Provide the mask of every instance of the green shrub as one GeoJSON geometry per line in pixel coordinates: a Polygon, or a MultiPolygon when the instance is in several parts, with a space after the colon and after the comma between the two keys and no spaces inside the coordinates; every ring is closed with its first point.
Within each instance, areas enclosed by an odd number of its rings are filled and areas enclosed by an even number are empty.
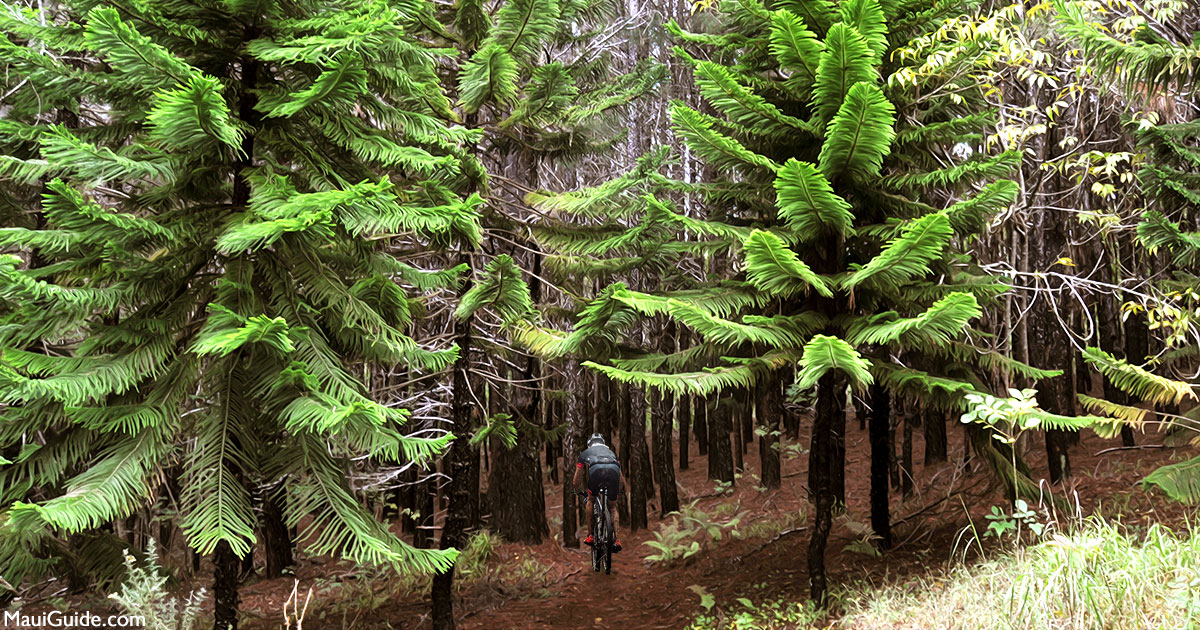
{"type": "Polygon", "coordinates": [[[158,564],[155,540],[150,539],[144,560],[138,562],[132,554],[126,553],[124,559],[127,574],[119,592],[110,594],[109,598],[115,601],[126,615],[143,617],[145,624],[145,630],[191,630],[195,628],[201,605],[205,597],[204,588],[191,593],[185,598],[181,599],[171,596],[166,589],[168,577],[162,573],[158,564]]]}

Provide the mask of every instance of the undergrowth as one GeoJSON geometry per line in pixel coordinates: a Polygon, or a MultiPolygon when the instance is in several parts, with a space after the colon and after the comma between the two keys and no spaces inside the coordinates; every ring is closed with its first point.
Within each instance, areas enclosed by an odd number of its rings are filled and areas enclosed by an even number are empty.
{"type": "Polygon", "coordinates": [[[1053,532],[1036,544],[1018,547],[1011,552],[933,576],[922,576],[884,587],[865,583],[840,588],[831,593],[831,608],[839,613],[831,622],[823,612],[802,603],[775,600],[755,601],[745,598],[719,602],[700,587],[692,588],[701,598],[701,608],[688,630],[1002,630],[1158,630],[1200,628],[1200,528],[1178,533],[1157,524],[1137,533],[1110,521],[1088,520],[1070,533],[1053,532]]]}

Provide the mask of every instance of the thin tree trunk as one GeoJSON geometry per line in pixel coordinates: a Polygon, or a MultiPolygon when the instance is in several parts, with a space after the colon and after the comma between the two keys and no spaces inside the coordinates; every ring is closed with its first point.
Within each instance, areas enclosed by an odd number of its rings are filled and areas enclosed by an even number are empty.
{"type": "Polygon", "coordinates": [[[693,406],[693,424],[695,437],[698,444],[698,452],[700,456],[707,456],[709,443],[709,400],[705,397],[696,396],[692,398],[693,406]]]}
{"type": "Polygon", "coordinates": [[[214,630],[236,630],[238,626],[238,614],[239,602],[238,585],[240,560],[234,553],[227,541],[221,539],[216,546],[212,555],[213,571],[214,617],[214,630]]]}
{"type": "Polygon", "coordinates": [[[630,511],[629,526],[632,532],[648,527],[647,504],[654,491],[652,480],[648,446],[646,442],[646,419],[648,411],[644,392],[637,389],[631,389],[630,439],[630,468],[627,480],[631,486],[630,493],[630,511]]]}
{"type": "MultiPolygon", "coordinates": [[[[452,441],[443,457],[443,471],[449,478],[446,490],[448,505],[439,543],[440,549],[461,548],[465,543],[471,508],[470,484],[471,458],[477,455],[464,438],[452,441]]],[[[453,429],[460,436],[470,435],[474,408],[469,379],[471,365],[472,333],[473,317],[455,321],[455,339],[460,353],[453,367],[451,402],[451,417],[453,429]]],[[[455,624],[453,609],[453,581],[456,567],[452,566],[447,570],[433,577],[431,589],[431,621],[434,630],[454,630],[455,624]]],[[[471,264],[470,254],[463,250],[459,257],[460,263],[471,264]]],[[[459,291],[466,292],[471,287],[468,281],[459,291]]]]}
{"type": "Polygon", "coordinates": [[[656,391],[653,395],[654,404],[652,415],[653,464],[659,491],[660,505],[660,517],[665,519],[666,515],[679,509],[678,489],[676,485],[672,447],[672,431],[673,397],[665,391],[656,391]]]}
{"type": "Polygon", "coordinates": [[[845,479],[846,446],[845,440],[846,428],[846,417],[845,413],[846,401],[845,381],[839,377],[836,382],[838,388],[834,393],[835,404],[832,411],[830,430],[830,477],[831,489],[837,505],[845,506],[846,502],[845,479]]]}
{"type": "Polygon", "coordinates": [[[282,495],[277,497],[272,491],[264,491],[262,500],[264,545],[265,577],[271,579],[282,577],[285,570],[294,566],[294,560],[291,540],[288,529],[284,522],[280,503],[284,500],[282,495]]]}
{"type": "Polygon", "coordinates": [[[879,538],[878,545],[882,551],[891,547],[891,539],[888,472],[891,455],[888,443],[891,410],[890,397],[888,390],[877,384],[870,387],[871,407],[869,414],[870,480],[871,527],[879,538]]]}
{"type": "Polygon", "coordinates": [[[832,514],[835,500],[830,477],[832,454],[832,437],[835,410],[839,396],[835,390],[838,385],[832,371],[822,376],[818,383],[817,405],[813,426],[810,451],[809,488],[814,506],[812,532],[807,555],[807,561],[810,584],[810,598],[819,605],[823,604],[827,593],[827,580],[825,568],[825,551],[832,524],[832,514]]]}
{"type": "Polygon", "coordinates": [[[678,396],[675,401],[675,409],[678,417],[679,435],[679,467],[681,471],[689,469],[689,430],[692,423],[692,413],[693,405],[691,396],[678,396]]]}
{"type": "Polygon", "coordinates": [[[910,405],[905,405],[903,417],[903,436],[901,472],[901,489],[903,498],[907,498],[912,494],[914,477],[913,446],[912,441],[915,417],[910,405]]]}
{"type": "Polygon", "coordinates": [[[922,404],[924,437],[925,438],[924,463],[928,467],[931,463],[946,462],[948,457],[947,444],[946,415],[943,411],[923,406],[922,404]]]}
{"type": "Polygon", "coordinates": [[[759,450],[761,469],[761,482],[764,488],[775,489],[781,487],[781,469],[779,431],[781,416],[783,412],[782,395],[777,375],[767,379],[760,387],[755,412],[759,435],[759,450]]]}
{"type": "Polygon", "coordinates": [[[719,398],[714,398],[708,408],[709,447],[708,456],[708,478],[715,481],[734,483],[734,468],[730,438],[730,427],[728,405],[722,405],[719,398]]]}

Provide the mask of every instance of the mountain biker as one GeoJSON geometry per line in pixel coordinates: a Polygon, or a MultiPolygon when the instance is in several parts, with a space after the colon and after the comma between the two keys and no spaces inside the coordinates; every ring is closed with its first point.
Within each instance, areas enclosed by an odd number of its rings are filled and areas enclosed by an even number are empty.
{"type": "MultiPolygon", "coordinates": [[[[587,467],[588,486],[587,517],[590,532],[584,544],[593,545],[594,528],[593,503],[590,498],[594,493],[599,493],[601,489],[606,490],[610,499],[615,500],[619,493],[624,491],[625,481],[620,469],[617,457],[605,443],[601,433],[595,433],[587,440],[587,448],[580,454],[572,485],[582,489],[581,480],[585,466],[587,467]]],[[[612,510],[614,535],[617,527],[616,509],[612,510]]],[[[619,539],[614,542],[613,551],[620,551],[622,547],[619,539]]]]}

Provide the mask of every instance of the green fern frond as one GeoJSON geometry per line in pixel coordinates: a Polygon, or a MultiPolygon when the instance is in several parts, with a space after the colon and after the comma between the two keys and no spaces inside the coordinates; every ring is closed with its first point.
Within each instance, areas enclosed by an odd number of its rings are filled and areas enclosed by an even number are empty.
{"type": "Polygon", "coordinates": [[[1082,393],[1077,393],[1076,396],[1080,403],[1087,409],[1119,420],[1137,430],[1143,430],[1145,422],[1153,413],[1149,410],[1133,406],[1118,404],[1102,399],[1092,397],[1082,393]]]}
{"type": "Polygon", "coordinates": [[[1152,373],[1139,366],[1133,365],[1122,359],[1118,360],[1110,354],[1098,348],[1090,347],[1083,350],[1082,355],[1085,360],[1103,374],[1113,385],[1136,398],[1154,404],[1177,404],[1186,398],[1196,399],[1197,397],[1190,384],[1166,378],[1152,373]]]}
{"type": "Polygon", "coordinates": [[[805,24],[810,25],[815,31],[817,35],[825,34],[833,23],[840,18],[838,10],[834,2],[827,0],[781,0],[773,4],[774,8],[789,11],[803,19],[805,24]]]}
{"type": "Polygon", "coordinates": [[[745,254],[745,269],[748,282],[760,290],[776,296],[787,297],[806,292],[811,289],[826,297],[832,297],[832,292],[826,279],[817,274],[807,265],[779,238],[771,233],[756,229],[743,243],[745,254]]]}
{"type": "Polygon", "coordinates": [[[838,7],[842,23],[853,27],[863,38],[870,48],[874,56],[874,61],[877,65],[883,58],[888,46],[888,29],[883,11],[878,0],[843,0],[838,7]]]}
{"type": "Polygon", "coordinates": [[[1200,232],[1187,232],[1181,229],[1179,223],[1170,221],[1158,211],[1148,211],[1143,213],[1141,222],[1137,226],[1137,238],[1152,255],[1164,248],[1172,257],[1176,266],[1193,267],[1200,264],[1200,232]]]}
{"type": "Polygon", "coordinates": [[[849,342],[856,345],[898,343],[904,348],[937,348],[962,333],[969,321],[982,316],[982,311],[974,295],[967,293],[952,293],[935,303],[920,315],[910,318],[899,318],[895,312],[881,313],[861,320],[850,327],[847,336],[849,342]]]}
{"type": "Polygon", "coordinates": [[[231,121],[229,108],[222,94],[220,82],[214,78],[197,74],[189,78],[188,83],[178,88],[160,91],[153,96],[154,106],[146,117],[150,128],[149,136],[169,149],[184,151],[209,151],[215,149],[217,143],[240,151],[242,133],[231,121]]]}
{"type": "Polygon", "coordinates": [[[700,114],[682,103],[676,102],[670,106],[670,115],[674,131],[697,155],[716,168],[749,172],[751,173],[765,171],[773,174],[780,166],[770,159],[752,151],[732,138],[724,135],[713,129],[713,125],[700,114]]]}
{"type": "Polygon", "coordinates": [[[1167,465],[1159,468],[1146,477],[1142,483],[1144,487],[1155,487],[1162,491],[1172,500],[1189,505],[1200,504],[1200,456],[1186,461],[1167,465]]]}
{"type": "Polygon", "coordinates": [[[490,438],[495,437],[501,445],[510,450],[517,445],[517,431],[512,421],[511,415],[506,413],[498,413],[489,417],[484,425],[478,429],[469,441],[470,445],[475,446],[486,443],[490,438]]]}
{"type": "Polygon", "coordinates": [[[475,113],[486,103],[493,102],[500,106],[511,105],[516,101],[518,90],[518,68],[516,62],[510,53],[498,44],[490,44],[476,52],[462,70],[459,83],[459,91],[460,103],[465,113],[475,113]]]}
{"type": "Polygon", "coordinates": [[[816,76],[819,61],[824,45],[806,25],[802,18],[787,10],[776,10],[772,17],[772,27],[770,37],[770,49],[782,68],[793,73],[785,82],[789,90],[800,98],[807,99],[810,95],[816,76]]]}
{"type": "Polygon", "coordinates": [[[454,315],[461,320],[469,317],[482,309],[487,309],[496,313],[507,327],[518,321],[530,318],[535,311],[528,289],[520,270],[510,256],[505,254],[496,257],[485,266],[483,276],[463,295],[454,315]]]}
{"type": "Polygon", "coordinates": [[[854,219],[850,204],[835,193],[828,179],[811,164],[790,158],[778,172],[774,184],[779,217],[798,234],[801,241],[808,241],[828,232],[845,235],[852,233],[851,225],[854,219]]]}
{"type": "Polygon", "coordinates": [[[796,376],[796,387],[801,390],[810,389],[827,373],[832,370],[838,370],[847,376],[851,385],[857,389],[870,385],[874,380],[870,372],[870,362],[864,358],[847,342],[837,337],[821,334],[813,336],[804,347],[803,355],[799,363],[800,368],[796,376]]]}
{"type": "Polygon", "coordinates": [[[776,106],[737,82],[729,68],[707,61],[700,61],[695,68],[696,83],[703,97],[732,123],[761,135],[778,136],[803,132],[816,135],[816,131],[805,121],[782,113],[776,106]]]}
{"type": "Polygon", "coordinates": [[[319,103],[323,108],[330,109],[341,108],[347,110],[353,108],[357,100],[367,92],[367,73],[363,66],[363,59],[357,55],[347,53],[337,56],[331,67],[321,73],[311,85],[293,93],[266,93],[261,97],[256,107],[268,117],[290,117],[309,107],[319,103]]]}
{"type": "Polygon", "coordinates": [[[558,0],[506,0],[499,10],[485,46],[496,46],[506,53],[516,58],[531,61],[540,51],[542,44],[550,38],[558,27],[558,18],[560,14],[560,6],[558,0]]]}
{"type": "Polygon", "coordinates": [[[826,131],[819,158],[819,169],[831,182],[845,173],[858,178],[878,176],[884,158],[889,154],[894,136],[895,108],[878,87],[871,83],[860,82],[851,86],[826,131]]]}
{"type": "Polygon", "coordinates": [[[892,240],[887,247],[869,262],[856,270],[843,280],[842,286],[850,290],[866,281],[878,286],[899,286],[910,280],[929,273],[929,263],[940,255],[953,233],[947,216],[942,212],[921,217],[908,223],[898,238],[892,240]]]}
{"type": "Polygon", "coordinates": [[[820,56],[810,106],[814,112],[813,125],[823,130],[842,106],[845,97],[853,85],[862,82],[873,84],[878,80],[878,73],[873,64],[873,54],[868,44],[854,28],[839,22],[830,28],[825,38],[825,47],[820,56]]]}

